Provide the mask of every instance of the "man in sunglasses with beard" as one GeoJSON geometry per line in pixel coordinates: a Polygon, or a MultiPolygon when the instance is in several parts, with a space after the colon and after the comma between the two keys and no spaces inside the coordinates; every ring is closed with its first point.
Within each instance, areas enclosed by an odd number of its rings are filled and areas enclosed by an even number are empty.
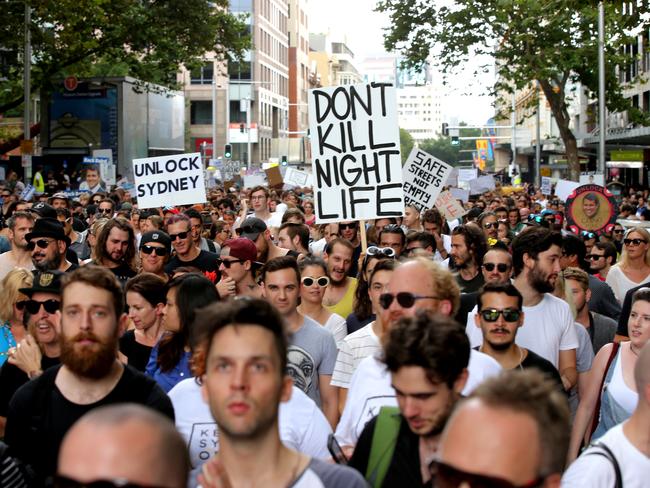
{"type": "Polygon", "coordinates": [[[61,365],[47,369],[39,377],[20,388],[9,403],[5,441],[9,445],[12,455],[33,468],[37,476],[37,486],[44,486],[44,480],[55,472],[59,447],[66,432],[84,414],[97,407],[110,404],[127,402],[141,404],[152,408],[174,419],[173,408],[170,400],[153,380],[117,359],[118,339],[125,329],[128,319],[124,312],[123,295],[119,281],[110,270],[88,264],[62,277],[61,304],[61,365]]]}
{"type": "Polygon", "coordinates": [[[25,236],[27,243],[26,249],[31,252],[32,261],[35,268],[40,271],[50,271],[57,270],[63,272],[69,272],[79,267],[66,259],[66,254],[71,240],[65,235],[65,231],[63,225],[55,219],[47,218],[40,218],[35,221],[32,231],[25,236]]]}

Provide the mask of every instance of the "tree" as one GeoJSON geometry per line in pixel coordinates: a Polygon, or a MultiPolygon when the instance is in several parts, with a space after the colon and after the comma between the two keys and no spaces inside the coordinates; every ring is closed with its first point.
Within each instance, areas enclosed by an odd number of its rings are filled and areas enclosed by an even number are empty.
{"type": "MultiPolygon", "coordinates": [[[[33,91],[51,90],[54,81],[68,75],[85,76],[97,75],[108,76],[129,75],[143,81],[160,84],[166,87],[176,88],[176,75],[180,66],[184,65],[190,69],[200,66],[207,52],[215,52],[218,59],[240,59],[251,43],[244,19],[228,13],[228,0],[166,0],[31,0],[32,19],[30,28],[33,52],[31,72],[31,87],[33,91]]],[[[21,105],[23,101],[23,71],[22,58],[23,48],[24,2],[3,2],[4,11],[0,18],[0,43],[6,63],[0,76],[0,114],[21,105]]]]}
{"type": "Polygon", "coordinates": [[[400,149],[402,161],[402,166],[410,154],[410,153],[414,145],[414,140],[410,133],[404,129],[400,128],[400,149]]]}
{"type": "MultiPolygon", "coordinates": [[[[449,72],[476,55],[491,55],[495,61],[499,77],[493,88],[493,93],[512,93],[513,87],[519,90],[537,81],[548,102],[559,129],[569,163],[571,178],[578,181],[580,169],[575,136],[570,128],[568,102],[572,91],[579,82],[591,97],[597,93],[598,77],[597,0],[495,0],[457,1],[454,5],[441,6],[434,0],[380,0],[377,9],[390,15],[391,23],[385,38],[385,47],[391,51],[398,50],[404,55],[407,67],[419,69],[423,66],[433,49],[436,49],[437,62],[444,72],[449,72]]],[[[608,109],[617,112],[627,110],[633,121],[644,123],[648,120],[623,97],[623,87],[619,81],[615,67],[625,70],[637,62],[634,51],[623,46],[637,43],[635,32],[648,32],[650,6],[645,2],[615,2],[605,2],[606,14],[606,98],[608,109]]]]}

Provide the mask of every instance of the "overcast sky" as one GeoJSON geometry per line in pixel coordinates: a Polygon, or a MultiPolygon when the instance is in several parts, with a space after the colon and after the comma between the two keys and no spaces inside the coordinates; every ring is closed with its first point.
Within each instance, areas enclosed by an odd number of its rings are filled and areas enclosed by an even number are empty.
{"type": "MultiPolygon", "coordinates": [[[[365,57],[383,54],[383,29],[389,25],[389,16],[373,11],[377,0],[309,0],[309,32],[331,32],[333,40],[345,38],[356,59],[360,61],[365,57]]],[[[485,96],[486,89],[494,80],[493,75],[486,75],[476,80],[473,74],[473,66],[468,66],[464,74],[460,74],[448,80],[451,92],[447,100],[446,118],[450,120],[454,117],[471,124],[482,124],[493,115],[492,98],[485,96]]]]}

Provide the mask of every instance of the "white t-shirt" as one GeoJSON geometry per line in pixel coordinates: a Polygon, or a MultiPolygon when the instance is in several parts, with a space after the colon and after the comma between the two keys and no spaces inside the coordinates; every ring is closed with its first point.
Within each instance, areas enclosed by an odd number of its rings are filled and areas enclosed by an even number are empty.
{"type": "MultiPolygon", "coordinates": [[[[191,463],[194,469],[206,461],[218,452],[219,446],[218,427],[212,416],[208,404],[203,401],[200,387],[192,377],[178,383],[168,394],[174,407],[176,427],[187,443],[191,463]]],[[[309,456],[326,459],[330,457],[327,447],[328,436],[333,431],[323,413],[309,397],[297,388],[293,386],[290,400],[279,407],[279,424],[280,438],[286,446],[309,456]]]]}
{"type": "MultiPolygon", "coordinates": [[[[650,483],[650,458],[637,449],[627,438],[622,430],[627,421],[612,428],[598,440],[611,450],[619,465],[622,477],[622,485],[626,488],[639,488],[648,487],[650,483]]],[[[561,487],[566,488],[574,487],[609,488],[615,486],[615,473],[613,463],[603,456],[588,453],[601,450],[590,447],[570,465],[561,480],[561,487]]]]}
{"type": "Polygon", "coordinates": [[[352,377],[360,362],[365,358],[369,356],[375,355],[381,352],[381,346],[378,336],[374,333],[373,326],[375,322],[373,321],[355,332],[346,336],[338,345],[339,349],[331,381],[331,385],[347,389],[349,387],[352,377]]]}
{"type": "MultiPolygon", "coordinates": [[[[397,406],[396,396],[393,387],[390,373],[383,362],[374,355],[361,360],[350,382],[346,404],[342,415],[336,430],[336,437],[341,445],[355,445],[367,422],[379,413],[379,409],[383,406],[397,406]]],[[[500,374],[501,368],[497,361],[485,354],[471,349],[468,367],[469,377],[462,394],[466,396],[470,394],[476,386],[488,377],[500,374]]]]}
{"type": "MultiPolygon", "coordinates": [[[[559,363],[559,351],[577,349],[579,344],[572,314],[568,304],[562,300],[550,294],[546,293],[541,301],[533,307],[523,307],[524,314],[524,322],[517,332],[516,343],[520,346],[531,350],[549,361],[558,369],[559,363]]],[[[470,340],[471,348],[481,346],[483,339],[481,329],[476,326],[474,318],[477,312],[477,306],[467,316],[466,331],[470,340]]]]}
{"type": "MultiPolygon", "coordinates": [[[[443,241],[443,245],[444,249],[447,251],[447,255],[451,250],[451,236],[442,233],[441,237],[443,241]]],[[[440,263],[444,261],[449,258],[443,258],[438,250],[437,249],[435,250],[434,259],[435,261],[440,263]]]]}
{"type": "Polygon", "coordinates": [[[347,336],[347,323],[345,319],[336,313],[332,313],[331,315],[323,326],[327,330],[331,332],[338,346],[341,341],[347,336]]]}
{"type": "Polygon", "coordinates": [[[616,265],[612,266],[606,277],[606,282],[612,289],[617,300],[621,303],[624,301],[627,291],[637,286],[650,280],[650,274],[637,283],[629,279],[622,270],[619,264],[616,265]]]}

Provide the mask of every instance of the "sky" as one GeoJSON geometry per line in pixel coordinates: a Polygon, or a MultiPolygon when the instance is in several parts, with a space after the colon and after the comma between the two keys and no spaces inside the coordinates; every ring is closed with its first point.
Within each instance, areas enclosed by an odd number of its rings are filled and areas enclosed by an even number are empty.
{"type": "MultiPolygon", "coordinates": [[[[389,25],[390,20],[386,14],[375,12],[376,0],[309,0],[309,31],[316,33],[329,32],[335,40],[345,38],[348,45],[355,55],[355,59],[360,61],[367,57],[385,54],[383,46],[383,29],[389,25]]],[[[492,73],[476,79],[473,74],[474,66],[468,65],[464,72],[453,76],[447,80],[450,92],[446,100],[446,118],[449,122],[454,118],[472,124],[483,124],[493,115],[492,98],[486,95],[488,86],[494,81],[492,73]]]]}

